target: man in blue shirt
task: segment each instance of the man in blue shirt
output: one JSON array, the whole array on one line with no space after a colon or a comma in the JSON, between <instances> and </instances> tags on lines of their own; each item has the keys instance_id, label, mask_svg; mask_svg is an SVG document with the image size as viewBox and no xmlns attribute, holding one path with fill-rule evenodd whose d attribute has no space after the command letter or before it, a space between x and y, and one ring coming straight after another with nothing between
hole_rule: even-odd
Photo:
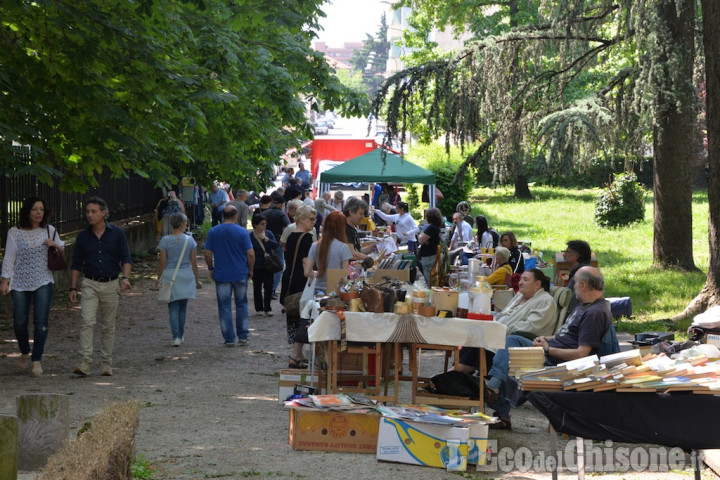
<instances>
[{"instance_id":1,"label":"man in blue shirt","mask_svg":"<svg viewBox=\"0 0 720 480\"><path fill-rule=\"evenodd\" d=\"M217 184L213 184L211 187L211 191L208 195L208 201L211 207L211 213L212 225L213 227L222 222L222 213L226 203L230 199L224 189L219 188Z\"/></svg>"},{"instance_id":2,"label":"man in blue shirt","mask_svg":"<svg viewBox=\"0 0 720 480\"><path fill-rule=\"evenodd\" d=\"M303 193L308 191L311 186L311 176L309 171L304 168L304 163L300 162L298 165L299 170L295 173L295 178L299 180L299 185L301 188Z\"/></svg>"},{"instance_id":3,"label":"man in blue shirt","mask_svg":"<svg viewBox=\"0 0 720 480\"><path fill-rule=\"evenodd\" d=\"M234 206L228 204L222 211L223 223L210 229L204 248L204 256L212 278L216 283L216 292L221 330L226 346L231 347L236 345L236 332L238 337L237 344L243 346L248 345L249 319L247 293L248 281L252 276L255 260L255 254L248 231L236 223L238 212ZM236 320L234 330L232 318L232 297L234 293L235 298Z\"/></svg>"},{"instance_id":4,"label":"man in blue shirt","mask_svg":"<svg viewBox=\"0 0 720 480\"><path fill-rule=\"evenodd\" d=\"M129 279L132 263L128 244L123 230L107 222L107 203L99 197L91 197L84 204L89 227L79 233L75 243L71 271L69 298L72 303L77 303L77 286L80 273L84 274L81 303L82 311L82 323L80 329L80 351L81 361L74 373L81 376L87 376L91 370L92 360L94 327L99 313L102 331L100 356L102 364L102 376L112 376L112 356L115 334L115 322L120 290L127 290L131 288Z\"/></svg>"}]
</instances>

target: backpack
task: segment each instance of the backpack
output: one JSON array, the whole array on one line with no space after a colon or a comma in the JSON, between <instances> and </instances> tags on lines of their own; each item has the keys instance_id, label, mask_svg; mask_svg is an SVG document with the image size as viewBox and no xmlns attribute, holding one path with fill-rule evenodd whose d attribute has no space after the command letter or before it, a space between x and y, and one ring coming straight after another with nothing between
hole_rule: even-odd
<instances>
[{"instance_id":1,"label":"backpack","mask_svg":"<svg viewBox=\"0 0 720 480\"><path fill-rule=\"evenodd\" d=\"M479 378L463 372L455 371L449 371L444 373L436 375L430 379L434 388L431 393L456 396L469 397L473 399L479 398Z\"/></svg>"}]
</instances>

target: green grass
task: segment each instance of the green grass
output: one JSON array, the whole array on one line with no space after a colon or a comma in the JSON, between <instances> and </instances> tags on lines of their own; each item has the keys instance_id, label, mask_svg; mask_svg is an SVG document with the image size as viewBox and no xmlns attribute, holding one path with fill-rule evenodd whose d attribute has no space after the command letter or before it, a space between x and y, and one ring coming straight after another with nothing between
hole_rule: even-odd
<instances>
[{"instance_id":1,"label":"green grass","mask_svg":"<svg viewBox=\"0 0 720 480\"><path fill-rule=\"evenodd\" d=\"M140 455L140 456L134 459L131 465L132 478L148 480L152 480L154 475L154 469L150 464L148 460L144 455Z\"/></svg>"},{"instance_id":2,"label":"green grass","mask_svg":"<svg viewBox=\"0 0 720 480\"><path fill-rule=\"evenodd\" d=\"M595 202L599 189L576 190L552 187L531 186L534 200L521 200L513 198L512 188L475 188L470 199L473 215L482 214L488 217L490 225L500 232L512 230L519 240L532 240L532 246L542 251L544 259L549 259L556 252L564 250L566 241L573 239L582 239L588 241L596 255L606 282L606 296L630 296L633 303L634 318L622 322L620 329L633 332L665 329L662 320L680 314L705 283L705 273L688 273L656 269L652 264L653 232L653 203L652 192L647 193L645 219L641 222L621 229L603 229L593 223ZM693 192L693 254L696 266L706 272L709 263L708 242L708 206L707 191Z\"/></svg>"}]
</instances>

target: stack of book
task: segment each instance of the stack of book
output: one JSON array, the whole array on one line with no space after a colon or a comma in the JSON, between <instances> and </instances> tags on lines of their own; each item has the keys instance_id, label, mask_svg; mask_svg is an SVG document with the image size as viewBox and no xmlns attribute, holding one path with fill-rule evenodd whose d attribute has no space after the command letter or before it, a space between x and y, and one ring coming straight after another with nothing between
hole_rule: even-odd
<instances>
[{"instance_id":1,"label":"stack of book","mask_svg":"<svg viewBox=\"0 0 720 480\"><path fill-rule=\"evenodd\" d=\"M596 361L587 356L586 361L595 363L575 364L571 362L554 367L547 367L537 371L520 375L517 380L520 389L527 391L535 390L615 391L625 393L656 392L689 392L699 394L720 394L720 359L711 359L702 354L676 359L669 358L664 354L648 354L641 358L638 349L602 357Z\"/></svg>"},{"instance_id":2,"label":"stack of book","mask_svg":"<svg viewBox=\"0 0 720 480\"><path fill-rule=\"evenodd\" d=\"M525 373L538 370L543 368L545 360L544 352L541 347L513 347L508 349L509 357L509 375L516 377Z\"/></svg>"},{"instance_id":3,"label":"stack of book","mask_svg":"<svg viewBox=\"0 0 720 480\"><path fill-rule=\"evenodd\" d=\"M519 388L526 391L535 390L562 390L565 382L574 379L586 377L597 372L599 368L599 358L595 355L568 362L552 367L546 367L536 371L521 375L518 379Z\"/></svg>"},{"instance_id":4,"label":"stack of book","mask_svg":"<svg viewBox=\"0 0 720 480\"><path fill-rule=\"evenodd\" d=\"M413 262L412 260L404 260L401 258L397 258L394 256L392 256L378 261L377 266L377 270L401 270L408 269L412 266Z\"/></svg>"}]
</instances>

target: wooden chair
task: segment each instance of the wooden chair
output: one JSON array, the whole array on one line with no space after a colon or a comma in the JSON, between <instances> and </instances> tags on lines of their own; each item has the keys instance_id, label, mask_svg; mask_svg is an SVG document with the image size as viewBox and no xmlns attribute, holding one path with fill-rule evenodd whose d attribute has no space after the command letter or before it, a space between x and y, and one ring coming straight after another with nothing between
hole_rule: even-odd
<instances>
[{"instance_id":1,"label":"wooden chair","mask_svg":"<svg viewBox=\"0 0 720 480\"><path fill-rule=\"evenodd\" d=\"M557 332L561 328L565 321L568 309L572 296L573 292L566 287L556 286L551 287L549 292L553 297L557 303L557 307L558 315L556 325L554 331Z\"/></svg>"}]
</instances>

